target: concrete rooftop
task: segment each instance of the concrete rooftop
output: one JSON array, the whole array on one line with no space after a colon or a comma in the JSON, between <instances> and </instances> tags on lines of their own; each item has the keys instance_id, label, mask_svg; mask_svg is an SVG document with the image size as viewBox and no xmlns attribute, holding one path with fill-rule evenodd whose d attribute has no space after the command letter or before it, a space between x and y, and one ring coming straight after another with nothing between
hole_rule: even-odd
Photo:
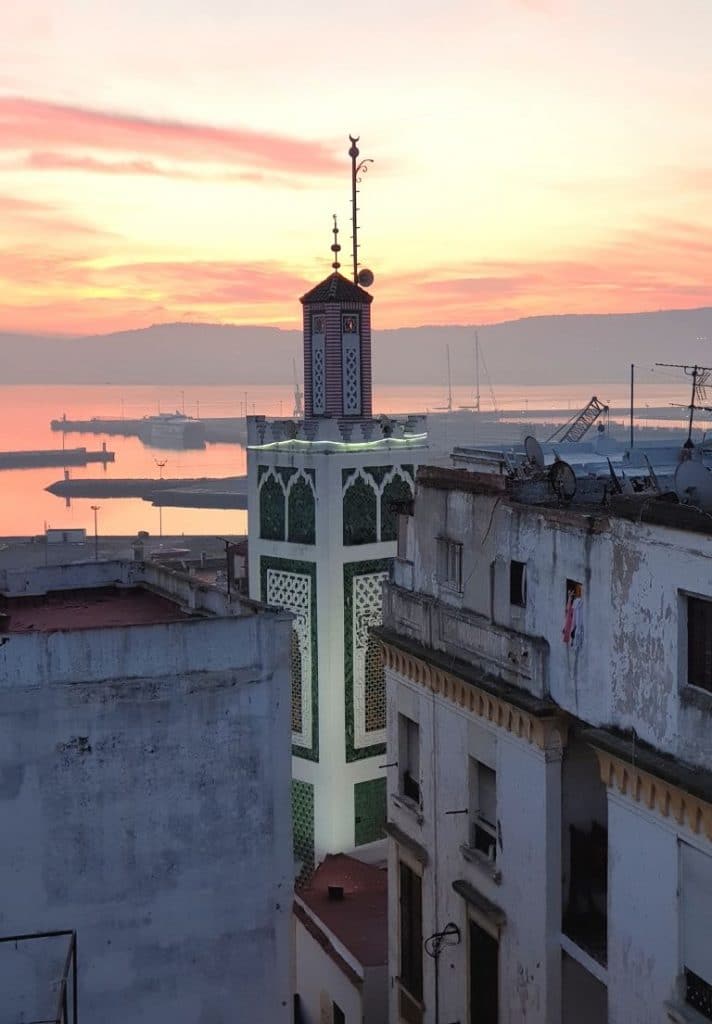
<instances>
[{"instance_id":1,"label":"concrete rooftop","mask_svg":"<svg viewBox=\"0 0 712 1024\"><path fill-rule=\"evenodd\" d=\"M155 624L182 621L191 617L178 603L140 587L125 588L105 586L101 587L50 592L39 596L8 597L0 595L0 616L9 616L4 624L0 621L0 631L11 633L47 632L108 627Z\"/></svg>"}]
</instances>

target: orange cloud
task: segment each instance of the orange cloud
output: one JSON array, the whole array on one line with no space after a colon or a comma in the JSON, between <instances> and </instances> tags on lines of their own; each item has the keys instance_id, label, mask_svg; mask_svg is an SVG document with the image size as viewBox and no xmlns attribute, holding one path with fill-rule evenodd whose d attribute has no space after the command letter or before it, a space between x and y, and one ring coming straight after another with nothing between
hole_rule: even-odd
<instances>
[{"instance_id":1,"label":"orange cloud","mask_svg":"<svg viewBox=\"0 0 712 1024\"><path fill-rule=\"evenodd\" d=\"M55 211L47 204L0 196L0 217L25 230L23 246L0 254L0 295L13 296L0 303L0 325L4 328L66 333L96 332L182 319L297 326L300 318L298 298L324 269L306 273L303 267L273 261L242 263L226 260L126 260L100 236L83 235L91 229L60 218L55 228ZM594 247L583 247L555 257L473 261L379 274L375 286L374 323L379 327L415 326L420 324L471 323L485 324L525 316L570 313L636 312L664 308L687 308L712 304L712 289L707 271L712 257L712 243L704 227L682 221L660 220ZM114 263L106 266L107 252L113 252ZM41 244L43 236L53 239L51 246Z\"/></svg>"},{"instance_id":2,"label":"orange cloud","mask_svg":"<svg viewBox=\"0 0 712 1024\"><path fill-rule=\"evenodd\" d=\"M72 150L76 148L130 153L188 161L201 164L214 163L276 171L290 175L320 175L343 174L343 159L322 142L303 140L245 129L235 129L170 120L162 120L59 104L21 97L0 97L0 146L6 150L35 150L38 146Z\"/></svg>"}]
</instances>

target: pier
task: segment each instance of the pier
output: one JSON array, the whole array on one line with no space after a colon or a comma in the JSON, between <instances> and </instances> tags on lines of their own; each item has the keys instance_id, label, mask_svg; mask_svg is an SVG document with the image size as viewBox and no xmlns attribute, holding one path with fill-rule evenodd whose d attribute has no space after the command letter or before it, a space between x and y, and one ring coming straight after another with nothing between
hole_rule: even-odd
<instances>
[{"instance_id":1,"label":"pier","mask_svg":"<svg viewBox=\"0 0 712 1024\"><path fill-rule=\"evenodd\" d=\"M54 482L46 488L48 492L68 500L75 498L107 499L112 498L140 498L156 505L189 508L242 509L247 508L247 476L221 478L97 478L65 479Z\"/></svg>"},{"instance_id":2,"label":"pier","mask_svg":"<svg viewBox=\"0 0 712 1024\"><path fill-rule=\"evenodd\" d=\"M90 451L83 447L67 449L37 450L0 452L0 470L6 470L51 467L56 466L84 466L90 463L98 463L105 464L115 461L115 452L107 450L105 443L100 451Z\"/></svg>"}]
</instances>

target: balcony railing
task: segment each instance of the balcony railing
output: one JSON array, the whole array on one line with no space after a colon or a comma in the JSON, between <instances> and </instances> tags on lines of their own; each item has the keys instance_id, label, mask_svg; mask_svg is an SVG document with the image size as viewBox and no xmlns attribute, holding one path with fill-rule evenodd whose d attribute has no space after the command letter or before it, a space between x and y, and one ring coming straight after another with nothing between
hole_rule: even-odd
<instances>
[{"instance_id":1,"label":"balcony railing","mask_svg":"<svg viewBox=\"0 0 712 1024\"><path fill-rule=\"evenodd\" d=\"M2 971L5 977L0 996L0 1018L10 1024L27 1020L39 1021L43 1024L78 1024L77 938L74 929L4 936L0 936L0 956L6 948L15 955L27 952L30 965L35 966L45 960L47 966L44 972L51 980L51 989L45 993L33 991L32 996L22 992L22 971L4 957L3 967L9 967L9 971ZM50 961L56 955L40 949L38 940L66 940L61 945L61 964L58 978ZM50 1007L49 1011L42 1009L37 1013L37 1006ZM33 977L43 972L41 966L38 971L33 971ZM15 977L16 985L12 986L11 977ZM34 1005L29 1005L30 999Z\"/></svg>"}]
</instances>

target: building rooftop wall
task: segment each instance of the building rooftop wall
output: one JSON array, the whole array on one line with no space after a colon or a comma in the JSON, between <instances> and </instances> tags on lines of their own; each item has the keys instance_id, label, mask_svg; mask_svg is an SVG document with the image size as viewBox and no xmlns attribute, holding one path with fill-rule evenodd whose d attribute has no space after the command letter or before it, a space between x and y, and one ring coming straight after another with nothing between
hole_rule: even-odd
<instances>
[{"instance_id":1,"label":"building rooftop wall","mask_svg":"<svg viewBox=\"0 0 712 1024\"><path fill-rule=\"evenodd\" d=\"M0 626L4 641L0 646L0 687L19 688L31 681L33 685L155 678L234 669L243 663L236 646L239 642L246 651L254 648L262 634L259 621L287 616L249 600L229 597L219 589L153 563L115 562L92 562L27 571L0 571L0 613L9 616Z\"/></svg>"}]
</instances>

